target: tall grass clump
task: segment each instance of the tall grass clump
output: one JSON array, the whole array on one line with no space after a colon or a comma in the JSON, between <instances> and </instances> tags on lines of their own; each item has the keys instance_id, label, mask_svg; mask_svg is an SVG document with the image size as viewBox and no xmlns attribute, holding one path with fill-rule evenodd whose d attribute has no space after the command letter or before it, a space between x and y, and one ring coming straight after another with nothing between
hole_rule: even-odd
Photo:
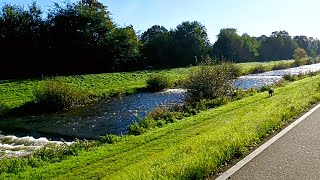
<instances>
[{"instance_id":1,"label":"tall grass clump","mask_svg":"<svg viewBox=\"0 0 320 180\"><path fill-rule=\"evenodd\" d=\"M33 91L33 99L35 103L44 107L56 110L63 110L68 109L74 106L77 106L82 105L88 103L94 99L90 98L89 99L89 95L83 91L80 90L60 81L54 80L45 80L41 86L37 88Z\"/></svg>"},{"instance_id":2,"label":"tall grass clump","mask_svg":"<svg viewBox=\"0 0 320 180\"><path fill-rule=\"evenodd\" d=\"M192 71L184 87L187 89L187 101L192 101L196 102L205 99L214 99L219 97L226 96L232 89L232 80L239 74L234 72L236 68L234 64L226 62L216 65L208 64L208 63L200 65L199 68Z\"/></svg>"},{"instance_id":3,"label":"tall grass clump","mask_svg":"<svg viewBox=\"0 0 320 180\"><path fill-rule=\"evenodd\" d=\"M172 87L173 84L171 80L166 76L162 74L154 74L150 76L149 76L147 80L146 81L147 85L147 89L150 91L155 92L160 91L166 88Z\"/></svg>"}]
</instances>

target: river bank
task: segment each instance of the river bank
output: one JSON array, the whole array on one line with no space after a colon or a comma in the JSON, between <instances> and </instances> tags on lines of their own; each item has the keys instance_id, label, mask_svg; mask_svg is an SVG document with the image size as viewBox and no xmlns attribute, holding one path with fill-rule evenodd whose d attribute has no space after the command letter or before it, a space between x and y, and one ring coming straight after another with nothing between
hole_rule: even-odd
<instances>
[{"instance_id":1,"label":"river bank","mask_svg":"<svg viewBox=\"0 0 320 180\"><path fill-rule=\"evenodd\" d=\"M268 94L264 92L228 104L217 108L202 112L196 115L166 126L149 131L139 136L124 136L114 144L104 145L100 146L93 150L88 152L83 151L77 156L68 158L60 162L43 166L32 167L28 166L22 171L15 173L5 173L1 174L1 178L31 178L35 179L46 178L54 178L61 179L81 174L81 179L102 177L110 179L137 179L141 178L152 179L156 178L177 179L182 179L201 178L211 172L218 172L219 168L229 160L242 154L258 143L272 132L288 123L295 117L307 109L320 100L320 93L318 88L320 81L320 75L316 75L302 80L293 82L283 87L276 88L274 97L268 97Z\"/></svg>"}]
</instances>

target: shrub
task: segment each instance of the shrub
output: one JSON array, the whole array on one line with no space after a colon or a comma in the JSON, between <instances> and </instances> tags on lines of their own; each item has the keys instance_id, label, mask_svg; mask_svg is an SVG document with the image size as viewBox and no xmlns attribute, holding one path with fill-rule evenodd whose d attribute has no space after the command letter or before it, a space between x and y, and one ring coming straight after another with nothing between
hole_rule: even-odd
<instances>
[{"instance_id":1,"label":"shrub","mask_svg":"<svg viewBox=\"0 0 320 180\"><path fill-rule=\"evenodd\" d=\"M252 74L262 73L268 71L268 68L267 67L260 64L258 65L257 65L252 69L250 71L251 75Z\"/></svg>"},{"instance_id":2,"label":"shrub","mask_svg":"<svg viewBox=\"0 0 320 180\"><path fill-rule=\"evenodd\" d=\"M263 92L268 91L272 88L271 87L270 85L263 85L259 90L259 92Z\"/></svg>"},{"instance_id":3,"label":"shrub","mask_svg":"<svg viewBox=\"0 0 320 180\"><path fill-rule=\"evenodd\" d=\"M294 62L294 66L296 67L308 64L308 58L303 58L301 59L296 59Z\"/></svg>"},{"instance_id":4,"label":"shrub","mask_svg":"<svg viewBox=\"0 0 320 180\"><path fill-rule=\"evenodd\" d=\"M239 76L243 75L242 71L240 67L241 66L238 66L234 64L235 65L231 65L230 68L231 73L233 78L239 77Z\"/></svg>"},{"instance_id":5,"label":"shrub","mask_svg":"<svg viewBox=\"0 0 320 180\"><path fill-rule=\"evenodd\" d=\"M137 122L134 122L134 123L128 126L128 134L131 135L139 135L145 132L146 130L145 128L141 126L142 125Z\"/></svg>"},{"instance_id":6,"label":"shrub","mask_svg":"<svg viewBox=\"0 0 320 180\"><path fill-rule=\"evenodd\" d=\"M287 81L294 81L294 76L289 74L285 74L285 76L284 74L282 78Z\"/></svg>"},{"instance_id":7,"label":"shrub","mask_svg":"<svg viewBox=\"0 0 320 180\"><path fill-rule=\"evenodd\" d=\"M105 136L101 136L98 140L98 143L101 144L113 144L119 141L120 139L120 137L112 134L106 134Z\"/></svg>"},{"instance_id":8,"label":"shrub","mask_svg":"<svg viewBox=\"0 0 320 180\"><path fill-rule=\"evenodd\" d=\"M93 100L89 98L89 95L82 91L78 89L74 88L67 84L59 81L53 80L45 80L42 86L37 89L36 88L33 92L34 98L34 102L48 108L56 109L57 110L61 110L71 108L71 107L85 104Z\"/></svg>"},{"instance_id":9,"label":"shrub","mask_svg":"<svg viewBox=\"0 0 320 180\"><path fill-rule=\"evenodd\" d=\"M202 99L214 99L218 97L227 95L228 91L232 88L232 80L236 77L233 71L235 69L234 64L225 62L218 65L211 65L203 64L197 69L193 70L189 76L185 87L187 90L187 101L199 101Z\"/></svg>"},{"instance_id":10,"label":"shrub","mask_svg":"<svg viewBox=\"0 0 320 180\"><path fill-rule=\"evenodd\" d=\"M147 82L147 89L153 92L160 91L166 88L172 87L172 83L169 78L161 74L154 74L156 75L152 75L147 79L146 84Z\"/></svg>"},{"instance_id":11,"label":"shrub","mask_svg":"<svg viewBox=\"0 0 320 180\"><path fill-rule=\"evenodd\" d=\"M294 59L297 60L306 59L308 57L307 53L304 49L300 48L297 48L294 52Z\"/></svg>"},{"instance_id":12,"label":"shrub","mask_svg":"<svg viewBox=\"0 0 320 180\"><path fill-rule=\"evenodd\" d=\"M280 62L282 63L275 64L272 68L272 70L276 70L285 69L292 67L293 65L294 64L290 63Z\"/></svg>"},{"instance_id":13,"label":"shrub","mask_svg":"<svg viewBox=\"0 0 320 180\"><path fill-rule=\"evenodd\" d=\"M246 90L244 90L240 88L236 89L233 93L231 97L232 97L232 100L239 100L246 97L254 95L256 92L257 94L257 90L253 89L255 88L250 88Z\"/></svg>"},{"instance_id":14,"label":"shrub","mask_svg":"<svg viewBox=\"0 0 320 180\"><path fill-rule=\"evenodd\" d=\"M175 87L179 88L183 88L185 85L187 81L187 79L179 79L175 81L173 85Z\"/></svg>"}]
</instances>

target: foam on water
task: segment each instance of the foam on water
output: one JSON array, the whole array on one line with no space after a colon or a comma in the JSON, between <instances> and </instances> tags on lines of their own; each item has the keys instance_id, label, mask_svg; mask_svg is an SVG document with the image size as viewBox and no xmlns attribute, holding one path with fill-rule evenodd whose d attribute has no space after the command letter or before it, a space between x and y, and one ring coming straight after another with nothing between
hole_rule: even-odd
<instances>
[{"instance_id":1,"label":"foam on water","mask_svg":"<svg viewBox=\"0 0 320 180\"><path fill-rule=\"evenodd\" d=\"M183 89L179 88L177 89L166 89L163 91L161 92L164 93L185 93L186 91L186 89Z\"/></svg>"},{"instance_id":2,"label":"foam on water","mask_svg":"<svg viewBox=\"0 0 320 180\"><path fill-rule=\"evenodd\" d=\"M61 143L71 144L71 142L53 141L48 140L48 139L43 137L39 138L29 137L31 136L20 137L9 135L5 136L0 134L0 159L1 159L5 157L20 157L27 156L31 154L38 149L46 145L47 144L52 143L63 144Z\"/></svg>"}]
</instances>

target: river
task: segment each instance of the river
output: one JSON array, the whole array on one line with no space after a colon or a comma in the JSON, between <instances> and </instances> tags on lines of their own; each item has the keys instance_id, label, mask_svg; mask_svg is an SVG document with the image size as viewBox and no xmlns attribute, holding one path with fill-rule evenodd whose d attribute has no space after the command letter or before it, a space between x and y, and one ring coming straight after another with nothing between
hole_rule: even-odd
<instances>
[{"instance_id":1,"label":"river","mask_svg":"<svg viewBox=\"0 0 320 180\"><path fill-rule=\"evenodd\" d=\"M71 142L76 137L82 139L97 139L100 135L104 135L110 133L119 135L126 134L128 125L135 121L139 121L138 117L143 118L149 112L156 107L161 106L167 106L171 104L183 103L185 91L181 89L170 89L161 92L153 93L141 93L120 98L114 98L110 100L102 101L94 105L82 107L77 107L67 111L35 116L15 117L0 121L0 126L10 128L3 128L0 132L0 158L7 156L24 156L29 154L48 143L52 142L57 143L61 143L60 138ZM288 69L271 71L263 73L246 75L240 77L234 81L233 86L244 89L253 88L259 88L265 85L269 85L278 81L286 74L295 74L311 72L315 72L320 70L320 63L318 64L309 65Z\"/></svg>"}]
</instances>

